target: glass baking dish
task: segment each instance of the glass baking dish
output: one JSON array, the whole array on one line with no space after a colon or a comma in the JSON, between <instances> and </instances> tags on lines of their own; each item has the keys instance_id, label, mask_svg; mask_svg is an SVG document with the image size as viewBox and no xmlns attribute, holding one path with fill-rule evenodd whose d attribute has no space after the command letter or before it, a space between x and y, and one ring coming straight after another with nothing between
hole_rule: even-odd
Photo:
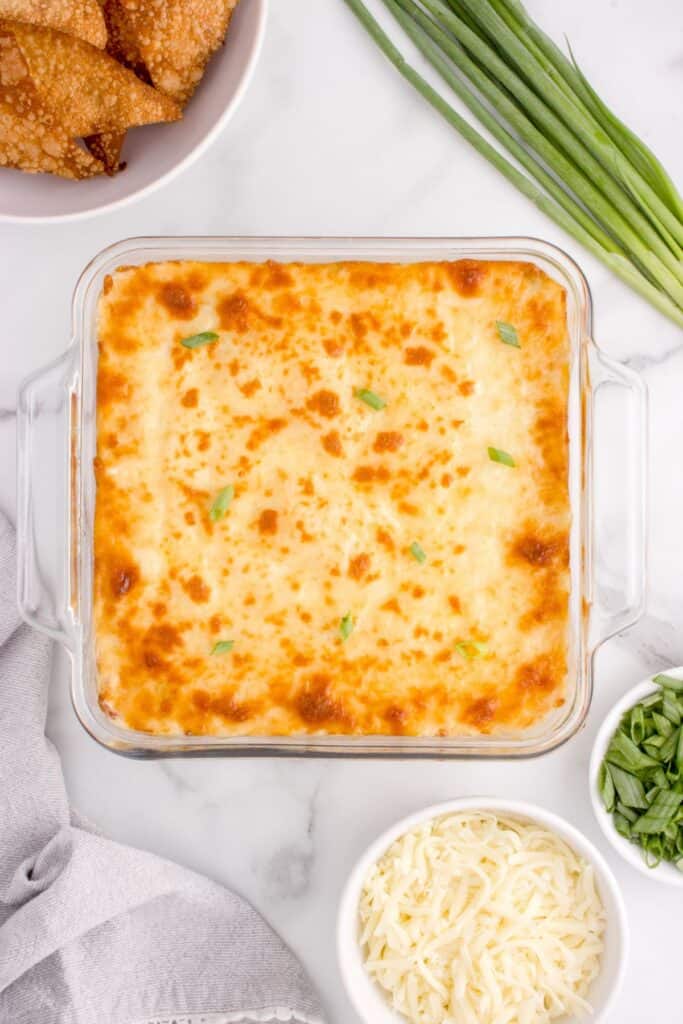
<instances>
[{"instance_id":1,"label":"glass baking dish","mask_svg":"<svg viewBox=\"0 0 683 1024\"><path fill-rule=\"evenodd\" d=\"M142 238L123 241L104 250L84 269L73 299L73 338L63 355L23 383L18 406L19 480L18 492L19 604L23 618L67 647L72 663L71 691L74 708L85 729L100 743L121 754L144 756L214 754L406 757L527 756L548 752L572 736L585 720L592 694L594 654L604 641L637 620L643 608L645 576L647 396L639 376L606 358L591 339L592 309L587 281L574 261L554 245L530 238L383 239L359 238ZM94 481L93 464L96 448L97 304L105 276L118 266L170 260L327 262L348 259L397 262L464 259L531 261L566 288L571 354L568 421L571 502L569 675L564 706L526 732L506 735L419 738L395 736L247 736L243 737L157 736L121 728L98 705L92 609ZM598 396L606 385L618 397L620 451L628 453L626 470L619 478L626 494L619 494L625 553L618 586L602 570L596 580L594 427Z\"/></svg>"}]
</instances>

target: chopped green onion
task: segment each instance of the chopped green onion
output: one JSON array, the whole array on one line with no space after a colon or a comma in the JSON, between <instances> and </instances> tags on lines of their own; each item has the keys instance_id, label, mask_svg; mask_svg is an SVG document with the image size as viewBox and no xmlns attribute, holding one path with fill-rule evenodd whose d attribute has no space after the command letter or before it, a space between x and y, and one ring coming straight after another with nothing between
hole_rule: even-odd
<instances>
[{"instance_id":1,"label":"chopped green onion","mask_svg":"<svg viewBox=\"0 0 683 1024\"><path fill-rule=\"evenodd\" d=\"M597 784L605 809L611 814L615 830L630 841L640 846L647 865L652 868L664 861L676 864L683 858L683 696L665 684L658 692L647 697L626 712L611 740L598 774Z\"/></svg>"},{"instance_id":2,"label":"chopped green onion","mask_svg":"<svg viewBox=\"0 0 683 1024\"><path fill-rule=\"evenodd\" d=\"M504 465L510 467L515 467L516 463L513 457L505 451L494 447L488 446L488 455L490 460Z\"/></svg>"},{"instance_id":3,"label":"chopped green onion","mask_svg":"<svg viewBox=\"0 0 683 1024\"><path fill-rule=\"evenodd\" d=\"M605 809L609 812L613 811L615 804L615 789L609 766L603 761L600 766L598 784L599 789Z\"/></svg>"},{"instance_id":4,"label":"chopped green onion","mask_svg":"<svg viewBox=\"0 0 683 1024\"><path fill-rule=\"evenodd\" d=\"M636 745L640 745L645 737L645 726L644 711L642 707L638 706L631 712L630 731L631 738Z\"/></svg>"},{"instance_id":5,"label":"chopped green onion","mask_svg":"<svg viewBox=\"0 0 683 1024\"><path fill-rule=\"evenodd\" d=\"M410 552L415 559L417 561L422 564L427 561L427 556L425 552L421 546L416 540L410 546Z\"/></svg>"},{"instance_id":6,"label":"chopped green onion","mask_svg":"<svg viewBox=\"0 0 683 1024\"><path fill-rule=\"evenodd\" d=\"M652 717L658 736L663 741L672 734L674 728L671 721L667 718L655 711L653 711ZM654 742L658 737L651 737L649 742Z\"/></svg>"},{"instance_id":7,"label":"chopped green onion","mask_svg":"<svg viewBox=\"0 0 683 1024\"><path fill-rule=\"evenodd\" d=\"M510 346L521 348L516 328L512 325L508 323L500 321L496 321L496 326L499 337L502 342Z\"/></svg>"},{"instance_id":8,"label":"chopped green onion","mask_svg":"<svg viewBox=\"0 0 683 1024\"><path fill-rule=\"evenodd\" d=\"M609 745L606 756L608 762L629 771L635 772L643 768L657 767L657 761L642 752L624 732L617 732Z\"/></svg>"},{"instance_id":9,"label":"chopped green onion","mask_svg":"<svg viewBox=\"0 0 683 1024\"><path fill-rule=\"evenodd\" d=\"M638 813L633 809L628 807L619 801L617 801L615 807L616 812L622 815L632 824L638 819Z\"/></svg>"},{"instance_id":10,"label":"chopped green onion","mask_svg":"<svg viewBox=\"0 0 683 1024\"><path fill-rule=\"evenodd\" d=\"M644 815L639 818L632 828L633 833L653 834L662 831L675 814L683 799L683 795L670 791L660 790Z\"/></svg>"},{"instance_id":11,"label":"chopped green onion","mask_svg":"<svg viewBox=\"0 0 683 1024\"><path fill-rule=\"evenodd\" d=\"M665 688L683 693L683 679L679 679L666 674L658 674L652 678L653 683Z\"/></svg>"},{"instance_id":12,"label":"chopped green onion","mask_svg":"<svg viewBox=\"0 0 683 1024\"><path fill-rule=\"evenodd\" d=\"M368 389L356 389L354 393L357 398L376 411L379 411L386 407L388 403L373 391Z\"/></svg>"},{"instance_id":13,"label":"chopped green onion","mask_svg":"<svg viewBox=\"0 0 683 1024\"><path fill-rule=\"evenodd\" d=\"M662 715L670 721L675 726L679 725L681 721L681 712L674 693L670 690L664 689L662 693Z\"/></svg>"},{"instance_id":14,"label":"chopped green onion","mask_svg":"<svg viewBox=\"0 0 683 1024\"><path fill-rule=\"evenodd\" d=\"M226 640L222 641L217 641L211 651L211 655L218 655L232 651L234 644L234 640Z\"/></svg>"},{"instance_id":15,"label":"chopped green onion","mask_svg":"<svg viewBox=\"0 0 683 1024\"><path fill-rule=\"evenodd\" d=\"M205 331L185 338L181 340L181 345L189 349L194 349L209 344L218 340L219 336L218 334L212 331Z\"/></svg>"},{"instance_id":16,"label":"chopped green onion","mask_svg":"<svg viewBox=\"0 0 683 1024\"><path fill-rule=\"evenodd\" d=\"M674 758L678 745L680 739L681 731L680 727L674 730L661 746L659 756L662 762L669 762Z\"/></svg>"},{"instance_id":17,"label":"chopped green onion","mask_svg":"<svg viewBox=\"0 0 683 1024\"><path fill-rule=\"evenodd\" d=\"M471 660L478 657L485 657L489 652L488 644L477 641L462 641L455 644L455 649L463 657L468 660Z\"/></svg>"},{"instance_id":18,"label":"chopped green onion","mask_svg":"<svg viewBox=\"0 0 683 1024\"><path fill-rule=\"evenodd\" d=\"M349 638L354 628L355 623L350 613L346 613L340 621L339 629L341 637L344 642Z\"/></svg>"},{"instance_id":19,"label":"chopped green onion","mask_svg":"<svg viewBox=\"0 0 683 1024\"><path fill-rule=\"evenodd\" d=\"M233 485L228 485L219 491L214 500L210 509L209 514L211 521L215 523L224 517L234 497L235 491Z\"/></svg>"},{"instance_id":20,"label":"chopped green onion","mask_svg":"<svg viewBox=\"0 0 683 1024\"><path fill-rule=\"evenodd\" d=\"M613 823L617 832L625 838L630 839L631 837L631 823L620 813L616 811L613 815Z\"/></svg>"},{"instance_id":21,"label":"chopped green onion","mask_svg":"<svg viewBox=\"0 0 683 1024\"><path fill-rule=\"evenodd\" d=\"M609 770L620 801L628 807L639 809L646 809L648 804L642 782L634 775L612 764Z\"/></svg>"}]
</instances>

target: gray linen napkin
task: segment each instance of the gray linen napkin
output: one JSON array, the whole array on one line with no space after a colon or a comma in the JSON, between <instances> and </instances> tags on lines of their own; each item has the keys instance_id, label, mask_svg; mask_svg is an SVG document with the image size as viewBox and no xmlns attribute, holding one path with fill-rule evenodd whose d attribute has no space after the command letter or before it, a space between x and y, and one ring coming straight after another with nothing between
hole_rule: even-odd
<instances>
[{"instance_id":1,"label":"gray linen napkin","mask_svg":"<svg viewBox=\"0 0 683 1024\"><path fill-rule=\"evenodd\" d=\"M0 512L0 1024L216 1024L259 1021L322 1024L322 1009L310 982L290 950L245 901L215 883L150 854L119 845L78 826L70 812L57 753L44 734L50 643L20 622L16 607L14 531Z\"/></svg>"}]
</instances>

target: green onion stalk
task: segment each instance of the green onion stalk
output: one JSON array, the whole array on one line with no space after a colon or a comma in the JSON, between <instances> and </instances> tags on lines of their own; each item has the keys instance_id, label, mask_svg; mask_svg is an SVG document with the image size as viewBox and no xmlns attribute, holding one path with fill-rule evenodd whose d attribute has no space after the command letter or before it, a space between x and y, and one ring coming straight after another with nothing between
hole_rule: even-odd
<instances>
[{"instance_id":1,"label":"green onion stalk","mask_svg":"<svg viewBox=\"0 0 683 1024\"><path fill-rule=\"evenodd\" d=\"M518 0L381 0L411 41L491 136L517 161L518 167L493 145L410 65L361 0L344 0L394 67L457 132L533 203L661 312L683 327L683 201L657 158L604 104L574 60L568 58L531 20Z\"/></svg>"}]
</instances>

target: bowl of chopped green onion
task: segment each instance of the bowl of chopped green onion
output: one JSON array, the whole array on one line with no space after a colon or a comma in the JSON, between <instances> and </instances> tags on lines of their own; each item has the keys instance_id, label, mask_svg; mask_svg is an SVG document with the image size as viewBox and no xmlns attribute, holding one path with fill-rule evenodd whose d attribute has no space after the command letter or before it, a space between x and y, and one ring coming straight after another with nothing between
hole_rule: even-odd
<instances>
[{"instance_id":1,"label":"bowl of chopped green onion","mask_svg":"<svg viewBox=\"0 0 683 1024\"><path fill-rule=\"evenodd\" d=\"M599 824L610 843L628 862L645 874L667 884L683 886L683 666L654 676L631 689L613 708L600 728L592 752L590 764L591 801Z\"/></svg>"}]
</instances>

